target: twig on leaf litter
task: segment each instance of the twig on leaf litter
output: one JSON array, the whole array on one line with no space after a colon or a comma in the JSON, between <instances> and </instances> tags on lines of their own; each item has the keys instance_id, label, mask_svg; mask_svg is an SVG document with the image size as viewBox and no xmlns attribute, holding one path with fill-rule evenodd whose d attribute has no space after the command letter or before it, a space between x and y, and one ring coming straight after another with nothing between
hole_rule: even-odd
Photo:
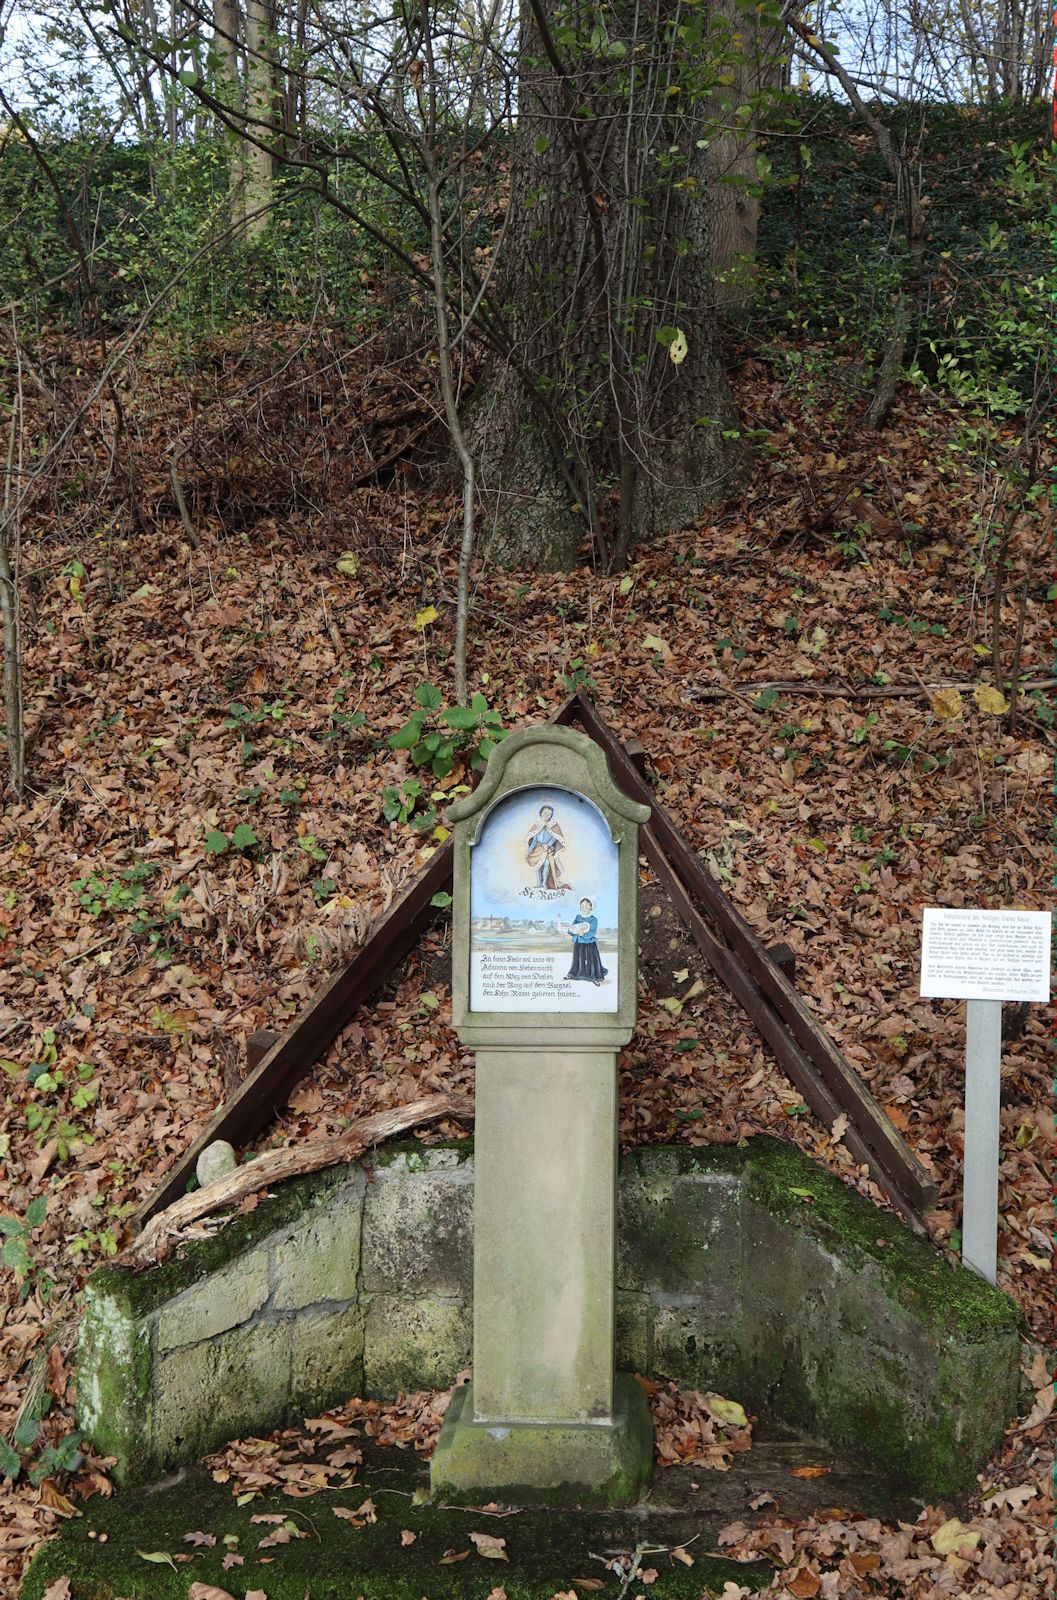
<instances>
[{"instance_id":1,"label":"twig on leaf litter","mask_svg":"<svg viewBox=\"0 0 1057 1600\"><path fill-rule=\"evenodd\" d=\"M977 688L977 682L947 680L931 685L919 680L916 684L860 685L818 684L810 680L790 681L773 680L740 685L736 687L706 685L687 692L687 701L717 698L744 698L749 695L773 689L788 694L845 698L930 696L941 690L955 690L968 693ZM1057 677L1033 680L1019 685L1021 692L1057 687Z\"/></svg>"},{"instance_id":2,"label":"twig on leaf litter","mask_svg":"<svg viewBox=\"0 0 1057 1600\"><path fill-rule=\"evenodd\" d=\"M638 1544L632 1555L631 1565L623 1580L616 1600L623 1600L630 1586L639 1573L643 1557L648 1554L659 1554L668 1553L669 1546L649 1546L645 1544Z\"/></svg>"}]
</instances>

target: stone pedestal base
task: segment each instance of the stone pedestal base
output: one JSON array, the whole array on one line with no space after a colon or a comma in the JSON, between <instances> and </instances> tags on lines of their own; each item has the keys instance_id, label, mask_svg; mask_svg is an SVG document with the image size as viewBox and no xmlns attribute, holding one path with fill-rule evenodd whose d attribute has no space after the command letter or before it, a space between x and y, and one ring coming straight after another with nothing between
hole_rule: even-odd
<instances>
[{"instance_id":1,"label":"stone pedestal base","mask_svg":"<svg viewBox=\"0 0 1057 1600\"><path fill-rule=\"evenodd\" d=\"M653 1449L652 1421L645 1393L631 1375L617 1374L612 1420L579 1424L565 1421L506 1423L474 1420L473 1384L454 1394L432 1459L431 1484L434 1499L465 1503L554 1504L585 1506L625 1505L638 1499L649 1483Z\"/></svg>"}]
</instances>

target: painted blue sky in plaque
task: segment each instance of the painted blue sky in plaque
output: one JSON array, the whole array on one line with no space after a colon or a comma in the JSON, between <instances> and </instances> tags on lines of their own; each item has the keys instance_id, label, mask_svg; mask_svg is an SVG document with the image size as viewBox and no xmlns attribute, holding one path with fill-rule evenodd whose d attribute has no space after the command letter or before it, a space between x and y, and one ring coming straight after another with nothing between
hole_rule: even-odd
<instances>
[{"instance_id":1,"label":"painted blue sky in plaque","mask_svg":"<svg viewBox=\"0 0 1057 1600\"><path fill-rule=\"evenodd\" d=\"M617 961L618 851L603 815L585 797L554 786L540 786L507 795L489 812L471 852L470 919L470 1006L474 1011L616 1011L618 1007Z\"/></svg>"}]
</instances>

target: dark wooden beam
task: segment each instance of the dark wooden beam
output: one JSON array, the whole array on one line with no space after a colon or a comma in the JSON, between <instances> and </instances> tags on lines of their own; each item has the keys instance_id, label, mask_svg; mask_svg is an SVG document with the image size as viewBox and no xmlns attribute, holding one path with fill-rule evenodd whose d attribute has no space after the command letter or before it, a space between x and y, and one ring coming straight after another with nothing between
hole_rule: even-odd
<instances>
[{"instance_id":1,"label":"dark wooden beam","mask_svg":"<svg viewBox=\"0 0 1057 1600\"><path fill-rule=\"evenodd\" d=\"M676 911L716 975L742 1007L789 1079L823 1127L831 1130L841 1113L841 1106L811 1061L794 1039L780 1017L734 955L713 933L693 904L691 896L659 844L650 823L640 830L640 847L658 879L668 893ZM867 1165L874 1179L912 1225L924 1232L923 1223L914 1205L899 1188L864 1141L850 1116L842 1143L856 1162Z\"/></svg>"},{"instance_id":2,"label":"dark wooden beam","mask_svg":"<svg viewBox=\"0 0 1057 1600\"><path fill-rule=\"evenodd\" d=\"M650 826L659 846L693 900L726 940L737 961L780 1017L871 1154L872 1162L917 1212L923 1213L937 1204L937 1186L791 983L773 962L759 939L700 859L687 847L674 821L625 752L621 742L586 696L578 695L562 711L563 720L577 724L606 751L615 781L630 795L651 807Z\"/></svg>"},{"instance_id":3,"label":"dark wooden beam","mask_svg":"<svg viewBox=\"0 0 1057 1600\"><path fill-rule=\"evenodd\" d=\"M796 977L796 954L787 943L781 942L767 947L767 954L778 969L791 985L795 985Z\"/></svg>"},{"instance_id":4,"label":"dark wooden beam","mask_svg":"<svg viewBox=\"0 0 1057 1600\"><path fill-rule=\"evenodd\" d=\"M202 1149L218 1138L240 1147L254 1138L288 1099L291 1092L347 1024L354 1012L379 988L420 937L434 914L432 896L451 886L452 852L450 841L441 846L390 910L352 961L325 983L295 1020L258 1061L233 1096L222 1105L182 1157L130 1221L136 1231L151 1215L184 1193Z\"/></svg>"},{"instance_id":5,"label":"dark wooden beam","mask_svg":"<svg viewBox=\"0 0 1057 1600\"><path fill-rule=\"evenodd\" d=\"M248 1038L246 1045L246 1061L248 1071L252 1072L268 1052L274 1047L281 1035L269 1029L262 1029L257 1031Z\"/></svg>"},{"instance_id":6,"label":"dark wooden beam","mask_svg":"<svg viewBox=\"0 0 1057 1600\"><path fill-rule=\"evenodd\" d=\"M639 772L645 777L648 763L648 755L646 749L639 739L632 738L625 741L624 748L628 757Z\"/></svg>"}]
</instances>

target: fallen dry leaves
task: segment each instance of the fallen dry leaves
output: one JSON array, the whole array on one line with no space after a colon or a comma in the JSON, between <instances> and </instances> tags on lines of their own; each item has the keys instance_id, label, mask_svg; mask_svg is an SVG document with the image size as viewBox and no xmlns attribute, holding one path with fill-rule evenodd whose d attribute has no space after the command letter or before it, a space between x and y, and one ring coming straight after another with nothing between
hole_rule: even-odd
<instances>
[{"instance_id":1,"label":"fallen dry leaves","mask_svg":"<svg viewBox=\"0 0 1057 1600\"><path fill-rule=\"evenodd\" d=\"M43 1195L47 1214L30 1234L31 1277L0 1281L0 1432L9 1438L33 1359L43 1358L53 1403L40 1443L57 1441L70 1426L68 1353L44 1356L46 1330L73 1308L85 1274L121 1243L124 1223L239 1078L246 1037L258 1027L283 1025L362 938L420 861L429 841L382 820L380 793L411 770L384 740L406 717L420 676L445 683L452 622L451 503L414 486L356 485L357 464L335 454L322 513L258 514L254 497L279 489L283 471L262 455L224 451L243 462L223 488L239 525L225 527L214 482L187 470L202 546L191 550L164 505L168 475L143 462L151 539L74 540L53 520L26 527L23 557L35 573L25 669L32 783L27 801L0 818L1 1211L19 1219ZM780 438L725 521L641 548L624 578L485 572L472 631L471 670L511 726L547 716L577 680L621 733L644 740L660 797L761 938L793 946L799 988L940 1184L932 1237L947 1245L959 1218L963 1133L963 1008L916 995L921 905L1048 905L1051 732L1029 696L1012 731L991 668L987 582L966 539L980 489L969 458L943 452L962 427L956 408L903 395L884 435L890 492L918 532L900 539L892 506L866 493L879 446L846 409L781 390L764 363L751 363L737 378L743 415ZM880 1198L834 1128L817 1127L738 1010L680 938L647 876L643 880L643 998L635 1033L620 1062L622 1143L733 1141L764 1131L787 1137L865 1194ZM442 922L296 1091L262 1147L337 1134L348 1120L434 1092L472 1093L473 1063L450 1030L449 951ZM1041 1339L1051 1327L1051 1106L1044 1016L1032 1007L1004 1048L999 1277ZM967 1525L983 1530L966 1571L979 1588L1047 1580L1038 1543L1048 1501L1030 1488L1052 1427L1053 1385L1033 1375L1034 1405L993 1464ZM357 1458L336 1451L320 1464L289 1435L236 1446L212 1459L237 1494L281 1486L292 1499L355 1482ZM410 424L393 420L419 378L378 368L348 373L343 396L366 454L385 455ZM13 1592L29 1553L69 1513L23 1482L7 1495L0 1527L0 1578ZM1006 592L1026 587L1023 669L1040 680L1050 673L1044 579L1028 527L1013 527ZM705 1404L684 1414L674 1402L660 1421L667 1457L723 1467L739 1440ZM352 1432L429 1452L443 1413L444 1396L349 1412ZM953 1575L929 1541L925 1536L919 1575L892 1566L894 1546L837 1553L841 1584L862 1583L849 1559L878 1552L886 1579L908 1595ZM864 561L840 559L829 533L805 533L805 504L836 503L850 485ZM78 1475L53 1484L61 1501L110 1490L104 1463L88 1454ZM818 1523L789 1557L810 1573L831 1525ZM161 418L187 408L179 374L170 375ZM221 386L239 363L234 345L218 353ZM318 448L305 417L304 472ZM64 568L74 559L85 567L75 594ZM254 846L232 844L239 825L253 829Z\"/></svg>"},{"instance_id":2,"label":"fallen dry leaves","mask_svg":"<svg viewBox=\"0 0 1057 1600\"><path fill-rule=\"evenodd\" d=\"M450 1399L450 1391L409 1395L389 1404L356 1398L318 1418L307 1419L302 1428L278 1429L266 1438L233 1439L225 1448L204 1458L216 1482L230 1485L233 1496L241 1498L276 1489L293 1498L309 1498L326 1490L347 1489L355 1483L363 1451L347 1442L360 1437L386 1446L411 1447L423 1455L431 1453ZM360 1518L360 1525L375 1519L373 1502L368 1498L357 1511L335 1507L335 1514L350 1520ZM283 1516L260 1515L251 1520L284 1522Z\"/></svg>"},{"instance_id":3,"label":"fallen dry leaves","mask_svg":"<svg viewBox=\"0 0 1057 1600\"><path fill-rule=\"evenodd\" d=\"M849 1513L821 1514L796 1525L778 1522L751 1528L741 1521L719 1531L718 1546L740 1559L763 1555L778 1562L782 1570L775 1578L775 1590L805 1599L840 1600L877 1595L879 1583L908 1600L938 1600L971 1594L975 1600L1025 1600L1051 1590L1053 1572L1052 1541L1043 1517L976 1515L970 1525L934 1506L924 1509L916 1524L900 1523L894 1527Z\"/></svg>"},{"instance_id":4,"label":"fallen dry leaves","mask_svg":"<svg viewBox=\"0 0 1057 1600\"><path fill-rule=\"evenodd\" d=\"M486 1559L508 1561L509 1557L506 1553L506 1540L500 1537L478 1532L470 1531L467 1536L481 1557Z\"/></svg>"},{"instance_id":5,"label":"fallen dry leaves","mask_svg":"<svg viewBox=\"0 0 1057 1600\"><path fill-rule=\"evenodd\" d=\"M717 1395L681 1389L673 1383L662 1385L647 1383L647 1390L654 1422L656 1459L659 1466L692 1465L722 1471L728 1470L735 1454L752 1448L752 1424L740 1404Z\"/></svg>"}]
</instances>

